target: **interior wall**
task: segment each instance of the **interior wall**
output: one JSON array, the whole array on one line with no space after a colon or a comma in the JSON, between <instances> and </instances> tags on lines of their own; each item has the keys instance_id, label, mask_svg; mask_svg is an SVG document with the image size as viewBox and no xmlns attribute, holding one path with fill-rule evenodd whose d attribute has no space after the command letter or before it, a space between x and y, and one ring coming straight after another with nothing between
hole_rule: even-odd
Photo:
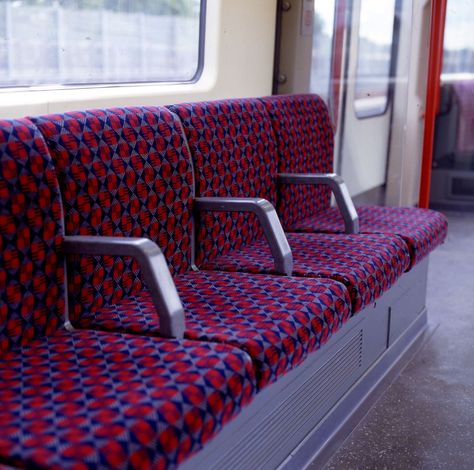
<instances>
[{"instance_id":1,"label":"interior wall","mask_svg":"<svg viewBox=\"0 0 474 470\"><path fill-rule=\"evenodd\" d=\"M312 33L313 27L312 23L305 28L302 26L303 16L303 8L308 0L293 0L282 2L281 23L280 60L278 73L281 79L278 85L278 94L305 93L309 92L311 69L312 41ZM309 0L310 5L311 9L313 0ZM311 21L314 15L311 12Z\"/></svg>"},{"instance_id":2,"label":"interior wall","mask_svg":"<svg viewBox=\"0 0 474 470\"><path fill-rule=\"evenodd\" d=\"M80 88L63 88L51 90L0 91L0 118L9 118L97 107L147 105L158 105L185 101L268 95L272 90L276 10L277 0L207 0L204 70L201 78L194 84L119 86Z\"/></svg>"}]
</instances>

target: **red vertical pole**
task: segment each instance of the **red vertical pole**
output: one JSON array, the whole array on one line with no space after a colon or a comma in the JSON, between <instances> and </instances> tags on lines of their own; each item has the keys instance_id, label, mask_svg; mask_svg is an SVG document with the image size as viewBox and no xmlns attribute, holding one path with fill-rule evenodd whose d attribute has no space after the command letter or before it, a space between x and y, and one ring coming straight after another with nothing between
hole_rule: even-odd
<instances>
[{"instance_id":1,"label":"red vertical pole","mask_svg":"<svg viewBox=\"0 0 474 470\"><path fill-rule=\"evenodd\" d=\"M440 78L442 67L444 33L446 14L447 0L432 0L432 7L430 33L430 41L426 98L424 136L419 201L419 207L426 208L429 206L429 197L430 193L432 161L435 127L435 119L439 109L440 91Z\"/></svg>"}]
</instances>

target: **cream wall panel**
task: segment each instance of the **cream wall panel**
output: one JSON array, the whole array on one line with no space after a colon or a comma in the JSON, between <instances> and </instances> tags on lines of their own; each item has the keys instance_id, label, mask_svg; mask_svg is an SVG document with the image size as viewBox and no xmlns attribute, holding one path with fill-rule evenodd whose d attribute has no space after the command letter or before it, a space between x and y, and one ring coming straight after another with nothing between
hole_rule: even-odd
<instances>
[{"instance_id":1,"label":"cream wall panel","mask_svg":"<svg viewBox=\"0 0 474 470\"><path fill-rule=\"evenodd\" d=\"M270 94L272 89L276 7L277 0L207 0L206 45L204 71L199 81L194 84L170 85L120 86L75 89L69 88L49 90L35 90L11 92L0 91L0 117L8 118L97 107L168 104L182 101L254 96Z\"/></svg>"}]
</instances>

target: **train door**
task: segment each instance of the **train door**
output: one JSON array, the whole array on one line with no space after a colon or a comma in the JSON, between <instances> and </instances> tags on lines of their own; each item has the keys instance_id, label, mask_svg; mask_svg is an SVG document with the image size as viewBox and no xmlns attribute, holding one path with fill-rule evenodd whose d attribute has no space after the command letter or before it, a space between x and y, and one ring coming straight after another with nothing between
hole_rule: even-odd
<instances>
[{"instance_id":1,"label":"train door","mask_svg":"<svg viewBox=\"0 0 474 470\"><path fill-rule=\"evenodd\" d=\"M445 21L444 41L442 55L442 66L440 80L439 101L436 111L435 131L433 145L431 183L430 206L439 209L474 211L474 42L472 32L472 27L474 16L474 0L448 0Z\"/></svg>"},{"instance_id":2,"label":"train door","mask_svg":"<svg viewBox=\"0 0 474 470\"><path fill-rule=\"evenodd\" d=\"M396 0L353 0L350 15L346 61L346 74L343 100L344 108L339 156L336 169L345 179L352 195L358 195L385 185L392 111L392 100L394 85L392 79L395 74L395 69L398 40L397 7Z\"/></svg>"}]
</instances>

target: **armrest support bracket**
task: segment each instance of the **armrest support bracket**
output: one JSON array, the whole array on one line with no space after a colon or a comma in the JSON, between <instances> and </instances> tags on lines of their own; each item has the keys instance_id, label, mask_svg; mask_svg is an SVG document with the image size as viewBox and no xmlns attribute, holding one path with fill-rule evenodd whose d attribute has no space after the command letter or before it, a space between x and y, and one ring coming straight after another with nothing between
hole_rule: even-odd
<instances>
[{"instance_id":1,"label":"armrest support bracket","mask_svg":"<svg viewBox=\"0 0 474 470\"><path fill-rule=\"evenodd\" d=\"M185 323L184 309L174 283L164 256L159 247L149 239L143 238L133 238L102 236L65 236L64 241L64 250L66 254L102 256L106 255L115 256L129 256L135 258L138 262L145 282L151 295L160 320L160 332L163 336L181 339L184 335Z\"/></svg>"},{"instance_id":2,"label":"armrest support bracket","mask_svg":"<svg viewBox=\"0 0 474 470\"><path fill-rule=\"evenodd\" d=\"M286 184L322 185L326 185L330 187L336 199L337 204L344 220L346 233L351 234L355 234L359 233L359 220L358 215L344 180L339 175L332 173L327 174L281 173L278 176L279 182Z\"/></svg>"},{"instance_id":3,"label":"armrest support bracket","mask_svg":"<svg viewBox=\"0 0 474 470\"><path fill-rule=\"evenodd\" d=\"M275 209L269 201L261 198L206 197L199 197L195 199L195 209L202 211L237 212L250 212L256 214L262 227L274 258L275 270L281 274L291 275L293 268L293 260L292 253L285 234Z\"/></svg>"}]
</instances>

